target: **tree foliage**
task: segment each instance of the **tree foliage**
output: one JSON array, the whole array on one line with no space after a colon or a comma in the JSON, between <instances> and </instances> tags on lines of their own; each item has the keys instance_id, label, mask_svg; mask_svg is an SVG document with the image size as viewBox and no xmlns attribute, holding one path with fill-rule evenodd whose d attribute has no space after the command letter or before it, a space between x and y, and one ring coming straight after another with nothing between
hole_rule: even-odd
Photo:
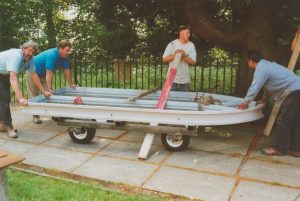
<instances>
[{"instance_id":1,"label":"tree foliage","mask_svg":"<svg viewBox=\"0 0 300 201\"><path fill-rule=\"evenodd\" d=\"M298 0L275 0L271 3L267 0L182 0L94 0L87 1L79 0L22 0L18 1L2 0L0 4L0 34L1 50L12 47L16 47L29 38L35 39L40 45L40 50L55 46L60 39L70 39L73 43L77 53L96 53L100 56L123 57L133 52L148 52L154 55L160 56L168 42L177 37L176 27L181 24L188 24L192 26L193 40L198 50L206 51L215 46L242 53L249 48L254 48L262 50L266 56L273 59L287 60L290 42L296 29L300 24L300 5Z\"/></svg>"}]
</instances>

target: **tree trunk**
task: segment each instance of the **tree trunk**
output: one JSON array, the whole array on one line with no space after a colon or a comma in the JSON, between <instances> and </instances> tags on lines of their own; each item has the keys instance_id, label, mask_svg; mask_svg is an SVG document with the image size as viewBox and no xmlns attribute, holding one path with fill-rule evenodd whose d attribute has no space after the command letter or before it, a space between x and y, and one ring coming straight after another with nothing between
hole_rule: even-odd
<instances>
[{"instance_id":1,"label":"tree trunk","mask_svg":"<svg viewBox=\"0 0 300 201\"><path fill-rule=\"evenodd\" d=\"M270 2L266 0L261 0L259 1L255 0L251 1L250 7L247 8L247 12L242 17L243 22L238 25L232 23L231 25L220 23L215 17L208 13L206 7L201 7L201 4L204 5L203 1L186 0L186 3L184 7L186 19L190 22L192 29L198 37L215 42L218 45L226 49L237 52L241 55L240 65L238 71L237 88L236 95L241 96L245 95L252 80L252 72L248 69L245 55L248 49L256 49L262 52L265 58L265 59L275 61L284 65L287 65L281 62L286 61L287 49L279 45L277 41L279 31L274 17L280 8L279 4L275 2L270 7Z\"/></svg>"},{"instance_id":2,"label":"tree trunk","mask_svg":"<svg viewBox=\"0 0 300 201\"><path fill-rule=\"evenodd\" d=\"M48 47L51 48L55 47L57 46L56 37L57 36L53 19L54 18L52 4L52 0L44 0L44 3L46 7L46 33L48 41Z\"/></svg>"}]
</instances>

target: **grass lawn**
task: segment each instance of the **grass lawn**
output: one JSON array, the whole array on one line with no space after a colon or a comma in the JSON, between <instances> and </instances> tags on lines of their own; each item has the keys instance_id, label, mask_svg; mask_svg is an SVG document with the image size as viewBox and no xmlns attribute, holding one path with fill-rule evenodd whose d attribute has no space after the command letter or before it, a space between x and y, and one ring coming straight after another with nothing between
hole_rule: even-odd
<instances>
[{"instance_id":1,"label":"grass lawn","mask_svg":"<svg viewBox=\"0 0 300 201\"><path fill-rule=\"evenodd\" d=\"M62 180L40 176L33 174L10 169L8 169L7 173L9 184L9 192L11 201L112 201L116 200L121 201L156 201L167 200L164 198L154 197L138 195L130 195L103 189L101 187L99 184L87 183L80 182L80 183L70 181Z\"/></svg>"}]
</instances>

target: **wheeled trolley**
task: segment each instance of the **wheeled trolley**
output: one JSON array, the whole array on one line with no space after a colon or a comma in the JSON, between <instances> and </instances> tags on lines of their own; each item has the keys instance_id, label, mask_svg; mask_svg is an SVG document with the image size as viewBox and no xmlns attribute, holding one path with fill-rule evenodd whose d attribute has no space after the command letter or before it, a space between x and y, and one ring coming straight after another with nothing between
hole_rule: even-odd
<instances>
[{"instance_id":1,"label":"wheeled trolley","mask_svg":"<svg viewBox=\"0 0 300 201\"><path fill-rule=\"evenodd\" d=\"M35 115L50 116L60 125L69 126L68 132L73 141L80 143L88 143L93 139L97 128L131 130L137 130L146 133L160 133L162 143L168 150L175 151L179 151L183 150L189 145L190 137L197 135L197 128L200 126L206 126L236 124L257 120L263 117L262 109L264 105L257 105L253 101L247 110L240 110L235 107L244 100L236 97L198 92L171 92L164 110L154 109L161 91L156 91L145 96L143 98L132 101L132 98L137 97L142 93L148 92L145 90L121 89L95 88L87 88L79 87L75 90L68 88L63 88L56 91L54 95L49 98L42 96L38 96L29 100L28 106L23 109L24 112ZM205 96L211 96L218 104L203 105L197 101ZM74 105L74 100L80 96L81 104ZM148 152L150 147L143 148L143 145L140 152L144 151ZM147 137L151 135L146 135L143 144L147 142Z\"/></svg>"}]
</instances>

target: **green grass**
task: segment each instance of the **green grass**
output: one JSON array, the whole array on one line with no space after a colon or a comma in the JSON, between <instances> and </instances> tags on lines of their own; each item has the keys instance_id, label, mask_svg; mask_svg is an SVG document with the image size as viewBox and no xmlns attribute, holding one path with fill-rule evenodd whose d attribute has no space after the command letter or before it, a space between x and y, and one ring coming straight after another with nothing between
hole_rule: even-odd
<instances>
[{"instance_id":1,"label":"green grass","mask_svg":"<svg viewBox=\"0 0 300 201\"><path fill-rule=\"evenodd\" d=\"M32 174L10 169L8 169L7 173L9 184L9 193L11 201L159 201L166 200L165 198L145 196L139 195L130 195L103 189L101 187L99 184L91 183L86 183L80 182L80 183L63 180L53 179L55 178L44 177Z\"/></svg>"}]
</instances>

